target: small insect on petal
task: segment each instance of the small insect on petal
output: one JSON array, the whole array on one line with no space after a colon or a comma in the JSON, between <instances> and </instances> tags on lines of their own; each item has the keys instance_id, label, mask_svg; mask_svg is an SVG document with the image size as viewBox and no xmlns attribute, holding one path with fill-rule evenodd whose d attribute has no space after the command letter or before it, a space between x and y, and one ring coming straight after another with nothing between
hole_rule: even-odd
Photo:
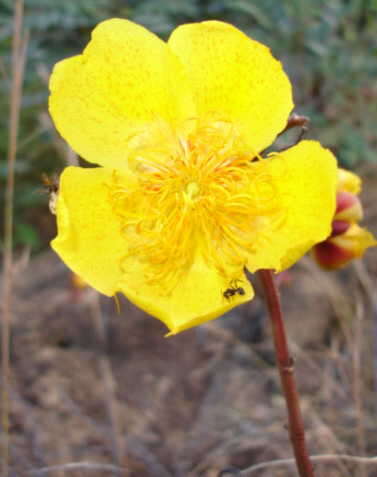
<instances>
[{"instance_id":1,"label":"small insect on petal","mask_svg":"<svg viewBox=\"0 0 377 477\"><path fill-rule=\"evenodd\" d=\"M240 281L241 280L233 280L229 283L230 287L226 289L223 293L224 298L228 300L229 300L237 294L241 296L245 295L245 290L241 286L237 286Z\"/></svg>"},{"instance_id":2,"label":"small insect on petal","mask_svg":"<svg viewBox=\"0 0 377 477\"><path fill-rule=\"evenodd\" d=\"M42 181L46 191L49 195L49 206L50 212L54 215L56 215L56 204L58 196L59 188L59 184L57 175L49 176L43 172L42 176Z\"/></svg>"}]
</instances>

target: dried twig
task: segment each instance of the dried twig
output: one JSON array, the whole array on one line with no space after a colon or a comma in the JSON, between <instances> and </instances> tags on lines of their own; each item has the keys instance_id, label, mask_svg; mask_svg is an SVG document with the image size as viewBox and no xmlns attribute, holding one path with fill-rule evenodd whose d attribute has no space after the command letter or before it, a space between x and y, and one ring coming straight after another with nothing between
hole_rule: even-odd
<instances>
[{"instance_id":1,"label":"dried twig","mask_svg":"<svg viewBox=\"0 0 377 477\"><path fill-rule=\"evenodd\" d=\"M353 263L353 266L360 284L366 296L368 301L371 308L372 320L373 331L372 344L373 356L374 378L374 388L377 393L377 296L374 284L369 274L367 269L362 261L358 260Z\"/></svg>"},{"instance_id":2,"label":"dried twig","mask_svg":"<svg viewBox=\"0 0 377 477\"><path fill-rule=\"evenodd\" d=\"M113 472L127 471L128 469L123 467L119 467L114 465L108 464L95 463L87 462L71 462L66 464L50 466L32 470L28 472L28 475L33 475L38 476L42 474L46 474L50 472L59 471L82 470L97 471Z\"/></svg>"},{"instance_id":3,"label":"dried twig","mask_svg":"<svg viewBox=\"0 0 377 477\"><path fill-rule=\"evenodd\" d=\"M370 457L366 457L354 456L343 454L338 455L334 454L323 454L325 455L310 456L311 462L330 462L334 460L340 460L353 463L358 464L372 465L377 464L377 456ZM249 467L239 472L238 476L249 476L250 474L263 469L282 466L286 465L291 466L295 464L295 459L292 458L288 459L282 459L260 463Z\"/></svg>"},{"instance_id":4,"label":"dried twig","mask_svg":"<svg viewBox=\"0 0 377 477\"><path fill-rule=\"evenodd\" d=\"M99 294L93 290L93 296L89 303L90 308L97 336L101 346L101 353L99 353L99 368L104 386L104 400L112 431L113 454L118 465L122 462L124 452L122 442L122 435L121 420L119 415L119 411L116 399L116 382L112 370L111 364L106 354L108 346L107 339L107 334L101 308Z\"/></svg>"},{"instance_id":5,"label":"dried twig","mask_svg":"<svg viewBox=\"0 0 377 477\"><path fill-rule=\"evenodd\" d=\"M355 316L353 324L353 334L354 338L350 346L352 354L352 391L356 414L357 418L356 429L358 448L358 453L365 455L366 444L364 426L363 403L362 376L361 354L363 349L363 328L364 308L359 290L357 290ZM360 477L367 477L366 471L363 467L360 473Z\"/></svg>"},{"instance_id":6,"label":"dried twig","mask_svg":"<svg viewBox=\"0 0 377 477\"><path fill-rule=\"evenodd\" d=\"M4 251L3 274L2 306L3 310L2 325L2 373L3 377L2 400L2 477L7 477L9 472L9 383L10 367L9 348L11 320L12 271L13 227L13 208L15 165L17 149L17 142L22 90L28 35L22 33L23 17L23 0L15 0L12 51L12 79L10 97L10 116L9 137L7 161L7 180L5 194L4 225Z\"/></svg>"}]
</instances>

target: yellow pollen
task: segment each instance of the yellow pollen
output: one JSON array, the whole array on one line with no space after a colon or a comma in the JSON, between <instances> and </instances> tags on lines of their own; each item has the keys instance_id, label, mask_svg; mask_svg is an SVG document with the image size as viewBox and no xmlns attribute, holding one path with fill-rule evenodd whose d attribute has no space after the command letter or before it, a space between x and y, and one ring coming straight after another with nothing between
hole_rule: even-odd
<instances>
[{"instance_id":1,"label":"yellow pollen","mask_svg":"<svg viewBox=\"0 0 377 477\"><path fill-rule=\"evenodd\" d=\"M246 150L234 126L227 122L216 121L202 124L198 123L184 138L180 137L167 144L153 135L153 144L160 144L158 152L147 145L137 150L137 167L134 172L134 181L127 180L127 187L122 186L121 177L115 176L110 188L110 199L121 220L127 250L121 265L126 268L128 258L138 256L141 263L145 265L150 283L156 284L166 293L170 293L194 261L199 252L209 264L225 275L231 273L237 274L246 263L248 255L255 245L259 224L263 222L263 217L275 216L280 211L270 187L273 182L269 178L252 160L256 155ZM166 151L160 148L165 143ZM165 130L163 137L169 137Z\"/></svg>"}]
</instances>

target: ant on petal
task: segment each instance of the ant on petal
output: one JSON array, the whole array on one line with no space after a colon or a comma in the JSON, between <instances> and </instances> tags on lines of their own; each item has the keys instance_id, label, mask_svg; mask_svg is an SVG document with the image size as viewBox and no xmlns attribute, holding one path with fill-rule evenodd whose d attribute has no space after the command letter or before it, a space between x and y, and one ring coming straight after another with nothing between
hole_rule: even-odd
<instances>
[{"instance_id":1,"label":"ant on petal","mask_svg":"<svg viewBox=\"0 0 377 477\"><path fill-rule=\"evenodd\" d=\"M230 286L223 293L223 297L229 301L231 298L238 294L239 295L245 295L245 290L238 284L243 282L240 280L232 280L229 284Z\"/></svg>"}]
</instances>

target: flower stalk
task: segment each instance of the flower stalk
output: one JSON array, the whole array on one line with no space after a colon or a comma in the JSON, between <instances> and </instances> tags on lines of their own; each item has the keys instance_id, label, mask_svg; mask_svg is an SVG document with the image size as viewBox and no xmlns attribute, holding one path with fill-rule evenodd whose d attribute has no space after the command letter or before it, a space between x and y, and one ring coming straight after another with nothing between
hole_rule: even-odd
<instances>
[{"instance_id":1,"label":"flower stalk","mask_svg":"<svg viewBox=\"0 0 377 477\"><path fill-rule=\"evenodd\" d=\"M294 452L297 467L300 477L314 477L314 471L307 450L305 436L304 426L299 404L299 395L297 390L294 372L294 362L289 352L284 324L278 291L275 283L272 271L268 270L260 270L258 273L264 289L266 301L272 326L273 336L277 362L288 413L289 429L290 438Z\"/></svg>"}]
</instances>

